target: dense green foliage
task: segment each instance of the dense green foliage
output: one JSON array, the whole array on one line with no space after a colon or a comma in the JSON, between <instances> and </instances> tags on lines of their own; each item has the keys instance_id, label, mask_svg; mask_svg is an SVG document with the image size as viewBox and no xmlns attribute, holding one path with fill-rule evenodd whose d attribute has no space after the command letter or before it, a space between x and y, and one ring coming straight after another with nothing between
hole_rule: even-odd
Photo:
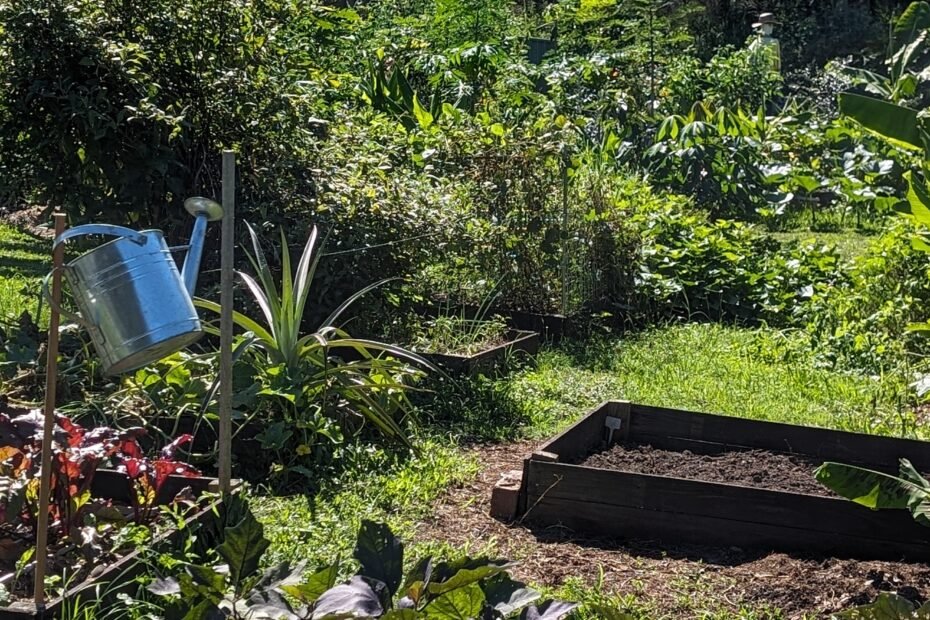
<instances>
[{"instance_id":1,"label":"dense green foliage","mask_svg":"<svg viewBox=\"0 0 930 620\"><path fill-rule=\"evenodd\" d=\"M363 519L387 520L407 535L442 489L473 476L476 465L451 446L457 441L547 436L605 397L871 432L922 435L912 410L926 395L930 285L928 160L925 109L930 9L893 2L773 1L784 71L777 73L750 30L757 6L743 1L561 0L516 4L485 0L381 0L338 7L312 0L187 0L128 3L122 0L0 0L0 208L6 213L34 207L63 208L73 224L92 221L161 227L182 243L191 222L179 206L188 195L219 196L219 152L238 152L238 202L240 262L234 395L237 473L275 491L307 490L312 498L260 498L245 538L262 550L247 557L251 577L214 570L226 553L185 563L175 583L160 583L169 608L198 597L200 613L264 602L305 616L320 599L304 575L258 565L302 555L318 570L343 553ZM191 460L209 470L215 457L217 355L212 337L124 378L104 378L86 336L66 326L61 353L60 405L83 423L105 419L123 431L144 422L154 438L192 431ZM44 338L36 291L46 241L0 226L0 397L39 401L44 379ZM451 380L403 349L476 351L501 336L514 312L567 315L574 336L511 375ZM395 557L390 576L368 572L345 584L328 568L326 586L378 606L386 617L417 617L401 607ZM482 579L448 590L476 616L491 597ZM414 605L425 614L446 595L441 580ZM588 592L580 617L595 617L599 596ZM212 265L206 265L204 297L215 300ZM220 306L201 300L205 316L213 319Z\"/></svg>"}]
</instances>

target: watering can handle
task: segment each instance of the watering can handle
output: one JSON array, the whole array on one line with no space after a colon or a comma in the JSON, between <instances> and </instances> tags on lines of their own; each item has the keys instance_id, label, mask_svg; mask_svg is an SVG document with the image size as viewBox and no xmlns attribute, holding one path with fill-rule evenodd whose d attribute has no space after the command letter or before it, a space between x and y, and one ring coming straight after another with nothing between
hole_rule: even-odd
<instances>
[{"instance_id":1,"label":"watering can handle","mask_svg":"<svg viewBox=\"0 0 930 620\"><path fill-rule=\"evenodd\" d=\"M102 224L88 224L68 229L55 239L53 245L53 249L63 242L76 237L88 235L104 235L128 238L131 241L141 246L145 245L148 237L144 234L128 228L114 225Z\"/></svg>"},{"instance_id":2,"label":"watering can handle","mask_svg":"<svg viewBox=\"0 0 930 620\"><path fill-rule=\"evenodd\" d=\"M70 239L81 236L90 235L106 235L126 238L141 246L146 244L147 240L146 235L125 227L105 224L89 224L71 228L56 237L53 244L53 249ZM83 317L65 310L55 303L50 294L48 283L55 270L46 275L42 282L42 293L48 304L62 315L88 329L94 329L93 325Z\"/></svg>"},{"instance_id":3,"label":"watering can handle","mask_svg":"<svg viewBox=\"0 0 930 620\"><path fill-rule=\"evenodd\" d=\"M61 315L77 323L90 330L94 328L91 323L79 315L65 310L55 303L49 291L49 280L57 269L64 269L63 267L54 269L47 274L43 279L41 284L42 294L48 304Z\"/></svg>"}]
</instances>

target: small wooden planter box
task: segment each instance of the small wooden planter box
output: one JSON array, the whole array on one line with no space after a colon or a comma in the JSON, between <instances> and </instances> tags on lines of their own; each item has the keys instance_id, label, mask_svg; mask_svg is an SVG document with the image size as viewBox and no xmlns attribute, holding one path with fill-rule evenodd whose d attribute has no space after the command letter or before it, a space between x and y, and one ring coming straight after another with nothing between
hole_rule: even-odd
<instances>
[{"instance_id":1,"label":"small wooden planter box","mask_svg":"<svg viewBox=\"0 0 930 620\"><path fill-rule=\"evenodd\" d=\"M107 567L98 575L68 588L63 596L47 600L44 611L40 613L32 602L19 602L7 607L0 607L0 620L26 620L49 619L58 617L66 600L72 602L86 596L86 600L96 600L96 586L108 587L108 596L115 594L121 584L126 585L141 572L142 567L137 561L141 552L133 551L121 557ZM128 503L131 491L131 482L125 474L110 470L100 470L95 475L92 484L92 497L109 499ZM213 490L216 485L216 478L191 478L180 476L171 476L164 484L157 499L158 503L166 503L185 487L190 487L196 496L208 490ZM186 520L189 525L209 522L216 504L201 508ZM167 542L176 542L182 534L182 530L171 530L154 539L150 544L155 545Z\"/></svg>"},{"instance_id":2,"label":"small wooden planter box","mask_svg":"<svg viewBox=\"0 0 930 620\"><path fill-rule=\"evenodd\" d=\"M536 332L546 340L557 341L563 337L570 335L573 329L572 317L554 313L537 313L494 307L483 311L484 316L492 316L499 315L505 319L509 327L516 330ZM436 305L423 305L417 307L417 313L427 317L435 317L440 311ZM467 318L473 318L479 314L479 307L466 305L456 309L463 311Z\"/></svg>"},{"instance_id":3,"label":"small wooden planter box","mask_svg":"<svg viewBox=\"0 0 930 620\"><path fill-rule=\"evenodd\" d=\"M522 354L529 356L535 355L538 351L540 338L538 333L529 331L509 330L505 335L507 342L468 356L456 354L441 354L437 353L423 354L424 358L447 371L457 373L473 373L498 369L503 369L511 355Z\"/></svg>"},{"instance_id":4,"label":"small wooden planter box","mask_svg":"<svg viewBox=\"0 0 930 620\"><path fill-rule=\"evenodd\" d=\"M930 443L668 409L615 401L605 403L525 460L519 512L531 523L564 526L578 533L771 550L792 550L866 559L930 560L930 529L917 524L906 510L873 511L844 499L571 465L564 461L579 459L606 444L608 420L615 429L612 441L624 440L664 449L709 454L757 448L823 460L843 462L895 473L901 457L908 458L920 472L930 472Z\"/></svg>"}]
</instances>

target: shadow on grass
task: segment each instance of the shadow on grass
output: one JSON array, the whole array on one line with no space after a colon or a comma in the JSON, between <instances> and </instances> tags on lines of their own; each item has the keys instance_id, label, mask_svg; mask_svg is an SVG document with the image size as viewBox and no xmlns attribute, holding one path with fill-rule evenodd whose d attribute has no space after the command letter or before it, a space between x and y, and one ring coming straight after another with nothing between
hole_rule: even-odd
<instances>
[{"instance_id":1,"label":"shadow on grass","mask_svg":"<svg viewBox=\"0 0 930 620\"><path fill-rule=\"evenodd\" d=\"M510 382L503 378L496 378L479 375L472 377L453 378L436 376L430 379L424 387L430 391L416 395L414 403L417 407L420 425L431 434L451 434L462 444L513 440L521 437L521 430L531 419L512 395Z\"/></svg>"},{"instance_id":2,"label":"shadow on grass","mask_svg":"<svg viewBox=\"0 0 930 620\"><path fill-rule=\"evenodd\" d=\"M5 256L0 257L0 277L4 278L25 277L44 277L50 268L50 265L38 260L32 259L16 258Z\"/></svg>"}]
</instances>

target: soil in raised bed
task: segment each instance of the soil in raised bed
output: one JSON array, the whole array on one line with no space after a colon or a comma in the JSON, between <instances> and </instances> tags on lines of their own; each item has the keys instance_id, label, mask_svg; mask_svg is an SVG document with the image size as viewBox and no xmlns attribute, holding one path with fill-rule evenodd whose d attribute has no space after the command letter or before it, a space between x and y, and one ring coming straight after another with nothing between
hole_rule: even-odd
<instances>
[{"instance_id":1,"label":"soil in raised bed","mask_svg":"<svg viewBox=\"0 0 930 620\"><path fill-rule=\"evenodd\" d=\"M613 445L608 449L585 457L577 463L585 466L651 475L656 475L761 488L772 490L833 497L834 494L814 479L813 472L822 462L799 456L762 450L731 451L713 455L697 454L687 451L675 451L656 448L650 445L624 442Z\"/></svg>"}]
</instances>

